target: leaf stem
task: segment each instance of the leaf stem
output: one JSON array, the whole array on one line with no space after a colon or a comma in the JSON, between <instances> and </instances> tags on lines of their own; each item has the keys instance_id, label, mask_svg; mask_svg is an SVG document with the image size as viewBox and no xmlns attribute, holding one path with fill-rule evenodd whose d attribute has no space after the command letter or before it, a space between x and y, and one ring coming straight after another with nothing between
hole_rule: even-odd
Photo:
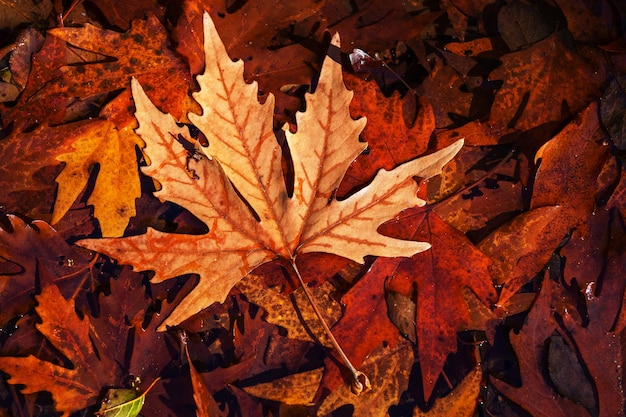
<instances>
[{"instance_id":1,"label":"leaf stem","mask_svg":"<svg viewBox=\"0 0 626 417\"><path fill-rule=\"evenodd\" d=\"M321 312L315 302L311 293L304 282L302 277L298 269L294 257L291 260L291 265L306 296L306 297L314 311L331 342L336 352L337 352L345 366L348 368L352 375L353 379L351 385L351 391L358 396L362 392L371 390L371 384L367 375L355 368L337 341L328 325L324 319Z\"/></svg>"}]
</instances>

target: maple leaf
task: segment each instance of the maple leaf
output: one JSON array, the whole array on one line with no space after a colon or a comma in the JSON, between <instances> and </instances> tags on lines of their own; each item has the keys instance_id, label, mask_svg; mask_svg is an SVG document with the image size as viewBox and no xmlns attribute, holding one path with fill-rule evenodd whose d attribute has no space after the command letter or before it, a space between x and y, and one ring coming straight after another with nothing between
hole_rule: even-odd
<instances>
[{"instance_id":1,"label":"maple leaf","mask_svg":"<svg viewBox=\"0 0 626 417\"><path fill-rule=\"evenodd\" d=\"M456 333L469 324L470 315L464 300L464 288L470 288L485 306L490 306L497 298L489 270L491 261L471 244L464 234L453 228L437 216L430 207L408 210L397 219L382 226L393 236L409 236L431 242L433 246L431 251L417 254L407 259L397 260L384 258L376 260L373 267L380 271L381 275L389 278L388 289L404 295L416 298L416 317L406 317L407 321L414 321L418 345L425 399L429 399L448 355L455 352L457 348ZM452 309L451 305L459 306Z\"/></svg>"},{"instance_id":2,"label":"maple leaf","mask_svg":"<svg viewBox=\"0 0 626 417\"><path fill-rule=\"evenodd\" d=\"M423 205L424 201L416 197L417 185L412 176L432 177L462 148L462 140L433 154L406 163L391 171L380 171L370 184L345 200L335 200L334 194L348 166L368 145L358 140L366 119L353 120L348 112L352 94L343 86L341 65L329 56L325 59L316 91L306 97L307 111L296 115L298 130L294 133L284 129L294 168L294 191L290 198L281 167L281 149L272 131L273 95L261 104L258 100L256 83L247 84L243 79L243 62L230 60L209 16L204 15L205 71L197 80L201 90L193 95L202 108L204 115L188 114L189 120L204 133L210 144L208 149L190 139L188 128L179 126L171 115L161 113L146 96L138 81L133 80L132 87L139 127L137 132L146 143L146 152L152 164L142 170L160 182L162 188L155 194L162 200L169 200L186 208L210 227L207 235L176 235L150 230L144 235L118 239L89 239L80 241L79 245L107 254L138 269L154 269L156 274L152 282L159 282L178 275L195 272L201 276L198 285L162 325L174 325L215 302L222 302L234 285L257 266L278 257L287 258L294 267L297 255L314 252L328 252L359 262L367 255L394 257L412 255L431 247L426 243L394 239L377 233L378 225L407 207ZM335 35L331 48L338 48L339 38Z\"/></svg>"}]
</instances>

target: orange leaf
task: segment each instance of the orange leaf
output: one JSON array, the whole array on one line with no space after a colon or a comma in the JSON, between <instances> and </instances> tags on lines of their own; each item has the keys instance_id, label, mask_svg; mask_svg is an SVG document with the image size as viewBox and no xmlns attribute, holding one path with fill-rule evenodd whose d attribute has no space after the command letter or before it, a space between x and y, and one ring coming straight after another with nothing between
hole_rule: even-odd
<instances>
[{"instance_id":1,"label":"orange leaf","mask_svg":"<svg viewBox=\"0 0 626 417\"><path fill-rule=\"evenodd\" d=\"M40 391L48 391L52 393L57 410L63 412L64 416L93 404L99 395L102 387L109 385L114 381L118 367L105 356L101 357L102 361L95 360L96 356L90 336L90 325L89 318L79 319L75 312L73 300L65 300L56 286L51 285L44 288L37 298L39 305L36 310L42 321L37 327L54 345L58 350L72 362L73 368L69 369L37 358L31 355L24 357L0 357L0 369L11 375L10 384L25 384L24 393L32 393Z\"/></svg>"},{"instance_id":2,"label":"orange leaf","mask_svg":"<svg viewBox=\"0 0 626 417\"><path fill-rule=\"evenodd\" d=\"M157 273L152 282L159 282L181 274L194 272L200 275L199 284L182 302L162 326L177 324L215 302L222 302L235 284L258 265L281 256L293 263L299 254L327 251L361 263L365 255L388 256L410 256L429 247L427 243L394 239L377 233L379 225L406 207L423 205L424 201L416 197L417 185L413 176L432 177L462 148L462 140L433 154L406 163L391 171L380 171L370 185L344 200L335 200L334 194L348 166L367 145L358 139L365 124L365 119L352 120L348 107L353 95L343 86L341 65L330 56L325 59L316 91L306 96L307 111L296 115L298 130L285 132L294 168L294 185L293 196L288 192L281 166L282 152L272 130L272 95L262 105L258 100L256 83L246 84L243 79L243 63L229 58L210 18L205 14L205 72L197 78L201 90L193 95L203 109L203 115L189 114L188 118L203 132L210 144L208 148L191 139L187 127L180 127L171 115L161 113L147 97L138 81L133 80L132 87L140 127L137 132L147 144L146 152L152 163L142 171L159 181L161 188L156 194L161 200L171 201L186 208L207 224L210 230L206 235L178 235L149 230L146 234L122 239L91 239L80 241L80 245L112 256L139 269L153 269ZM339 39L336 35L330 49L334 57L338 51Z\"/></svg>"}]
</instances>

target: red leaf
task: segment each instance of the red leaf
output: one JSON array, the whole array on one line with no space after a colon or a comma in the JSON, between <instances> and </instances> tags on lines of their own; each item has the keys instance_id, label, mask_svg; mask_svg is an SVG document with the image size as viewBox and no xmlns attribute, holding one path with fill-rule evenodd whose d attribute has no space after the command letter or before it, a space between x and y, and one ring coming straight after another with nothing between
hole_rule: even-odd
<instances>
[{"instance_id":1,"label":"red leaf","mask_svg":"<svg viewBox=\"0 0 626 417\"><path fill-rule=\"evenodd\" d=\"M373 350L382 345L394 347L397 342L399 333L387 315L387 308L384 291L385 280L393 273L395 265L400 262L399 258L390 258L388 263L374 264L370 269L351 289L347 294L342 297L342 302L346 307L345 313L337 324L332 328L332 332L355 367L358 368ZM352 378L347 372L342 378L342 374L345 370L336 357L325 359L325 370L316 398L320 399L338 387L345 380L350 385Z\"/></svg>"},{"instance_id":2,"label":"red leaf","mask_svg":"<svg viewBox=\"0 0 626 417\"><path fill-rule=\"evenodd\" d=\"M489 271L491 261L470 243L464 234L453 228L443 221L430 209L415 209L404 212L396 221L387 223L381 227L381 232L397 237L427 241L432 244L431 249L400 261L391 259L379 258L375 263L374 267L381 263L392 267L387 274L390 278L388 290L417 298L417 309L416 330L424 391L424 398L428 401L448 355L457 351L456 332L469 323L470 317L463 295L463 287L469 287L484 304L491 305L497 298Z\"/></svg>"}]
</instances>

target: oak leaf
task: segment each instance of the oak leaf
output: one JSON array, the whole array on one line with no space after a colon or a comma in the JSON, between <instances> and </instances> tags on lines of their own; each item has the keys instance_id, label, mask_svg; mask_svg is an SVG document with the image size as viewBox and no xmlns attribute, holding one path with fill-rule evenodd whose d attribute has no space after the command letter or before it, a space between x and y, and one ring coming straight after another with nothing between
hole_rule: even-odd
<instances>
[{"instance_id":1,"label":"oak leaf","mask_svg":"<svg viewBox=\"0 0 626 417\"><path fill-rule=\"evenodd\" d=\"M0 264L0 325L4 325L18 315L26 313L34 304L32 296L38 285L44 286L55 283L61 286L61 291L69 296L77 291L77 284L89 273L89 267L87 259L67 244L64 239L46 223L42 221L33 221L29 225L15 215L7 215L6 222L0 223L0 259L7 261Z\"/></svg>"},{"instance_id":2,"label":"oak leaf","mask_svg":"<svg viewBox=\"0 0 626 417\"><path fill-rule=\"evenodd\" d=\"M101 360L97 360L96 352L90 336L90 319L86 316L82 321L75 313L74 300L66 300L55 285L48 285L37 298L39 305L36 310L43 322L36 327L72 362L72 369L41 360L33 355L25 357L0 357L0 369L10 375L9 384L24 384L23 393L32 393L40 391L48 391L52 393L57 410L68 416L74 411L79 410L93 404L99 395L102 387L112 384L119 376L119 367L107 355L100 355Z\"/></svg>"},{"instance_id":3,"label":"oak leaf","mask_svg":"<svg viewBox=\"0 0 626 417\"><path fill-rule=\"evenodd\" d=\"M380 171L368 186L343 201L335 199L334 194L348 166L368 145L358 140L366 119L353 120L348 111L352 95L343 85L340 64L330 56L325 59L315 93L306 95L307 111L296 115L298 131L284 130L294 169L293 193L289 193L281 166L281 149L272 129L273 95L263 103L258 102L256 83L247 84L243 79L243 62L230 60L209 16L204 16L205 71L197 80L201 90L193 95L203 109L203 115L188 113L188 119L209 139L209 148L192 139L186 126L180 126L171 115L161 113L147 97L137 80L133 80L132 87L139 127L137 132L146 143L146 152L152 163L142 171L160 182L161 188L156 194L161 200L168 200L186 208L210 227L207 235L176 235L148 229L147 234L119 239L90 239L79 241L80 245L109 255L140 270L153 269L156 273L153 282L159 282L178 275L195 272L201 276L198 285L160 327L177 324L215 302L222 302L235 284L258 265L279 257L289 260L295 268L297 255L328 251L360 263L365 256L407 257L429 248L427 243L395 239L379 234L376 229L383 222L409 206L419 206L426 203L416 197L417 185L413 176L432 177L462 148L462 140L433 154L406 163L391 171ZM338 52L339 38L334 36L330 54Z\"/></svg>"},{"instance_id":4,"label":"oak leaf","mask_svg":"<svg viewBox=\"0 0 626 417\"><path fill-rule=\"evenodd\" d=\"M143 141L132 131L132 125L119 129L109 121L96 121L90 127L91 132L75 141L73 145L74 152L59 154L56 159L67 164L56 180L59 186L51 223L56 224L67 212L86 186L91 176L91 168L98 163L100 168L95 184L87 203L94 206L94 216L99 222L103 236L122 236L130 218L136 214L135 199L140 197L141 193L135 151L135 146L143 147Z\"/></svg>"},{"instance_id":5,"label":"oak leaf","mask_svg":"<svg viewBox=\"0 0 626 417\"><path fill-rule=\"evenodd\" d=\"M547 386L543 374L544 364L545 342L553 333L558 326L551 312L551 294L556 284L546 277L543 286L535 304L527 317L523 328L517 335L511 335L511 343L517 354L522 382L521 387L514 387L496 379L491 379L494 386L505 396L522 406L534 416L583 416L588 415L584 407L556 394L553 388Z\"/></svg>"}]
</instances>

